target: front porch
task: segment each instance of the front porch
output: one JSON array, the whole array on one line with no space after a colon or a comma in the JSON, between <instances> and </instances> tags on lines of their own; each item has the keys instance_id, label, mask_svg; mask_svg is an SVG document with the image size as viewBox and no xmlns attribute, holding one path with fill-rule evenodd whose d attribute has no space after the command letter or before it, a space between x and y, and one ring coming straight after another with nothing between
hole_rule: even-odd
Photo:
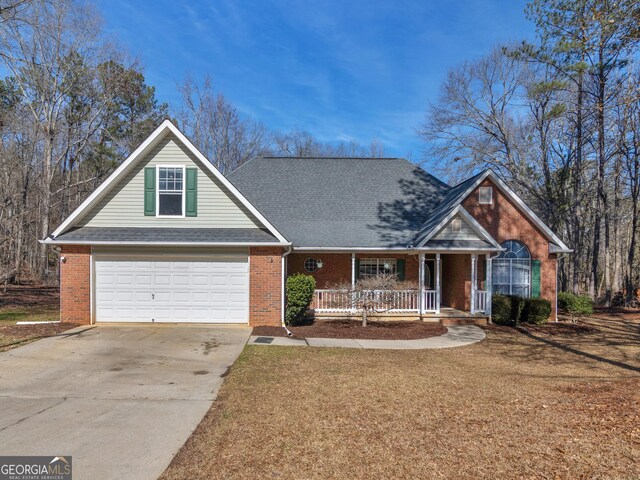
<instances>
[{"instance_id":1,"label":"front porch","mask_svg":"<svg viewBox=\"0 0 640 480\"><path fill-rule=\"evenodd\" d=\"M440 321L450 324L463 323L486 323L491 316L491 256L486 253L448 253L416 252L411 254L397 255L365 253L337 254L294 254L288 269L290 274L297 272L311 274L316 278L317 286L309 313L315 318L326 319L353 317L358 315L357 303L364 297L382 306L370 315L372 319ZM379 273L398 275L398 288L391 290L362 290L357 288L358 279ZM320 265L317 269L306 268Z\"/></svg>"},{"instance_id":2,"label":"front porch","mask_svg":"<svg viewBox=\"0 0 640 480\"><path fill-rule=\"evenodd\" d=\"M482 312L472 313L449 307L442 307L439 313L429 312L420 314L418 311L386 311L373 313L368 315L369 321L412 321L439 322L446 326L451 325L463 325L467 324L484 325L488 324L490 319L486 313ZM345 319L360 319L357 312L347 309L338 311L318 310L313 308L313 303L309 313L314 319L322 320Z\"/></svg>"}]
</instances>

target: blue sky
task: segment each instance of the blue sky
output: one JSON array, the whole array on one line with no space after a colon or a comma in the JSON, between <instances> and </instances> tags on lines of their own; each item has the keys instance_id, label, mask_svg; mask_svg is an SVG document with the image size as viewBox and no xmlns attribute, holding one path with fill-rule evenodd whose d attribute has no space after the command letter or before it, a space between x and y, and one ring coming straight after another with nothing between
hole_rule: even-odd
<instances>
[{"instance_id":1,"label":"blue sky","mask_svg":"<svg viewBox=\"0 0 640 480\"><path fill-rule=\"evenodd\" d=\"M423 149L416 132L428 104L436 100L440 86L450 68L463 61L481 56L500 43L534 37L534 28L524 15L525 0L350 1L219 1L195 0L184 2L164 0L97 0L105 22L105 29L142 62L148 83L156 86L159 99L176 106L181 101L176 87L188 73L197 81L209 73L215 85L242 113L260 121L272 129L282 131L294 129L307 130L323 141L355 140L367 145L373 138L382 141L387 156L407 156L420 161Z\"/></svg>"}]
</instances>

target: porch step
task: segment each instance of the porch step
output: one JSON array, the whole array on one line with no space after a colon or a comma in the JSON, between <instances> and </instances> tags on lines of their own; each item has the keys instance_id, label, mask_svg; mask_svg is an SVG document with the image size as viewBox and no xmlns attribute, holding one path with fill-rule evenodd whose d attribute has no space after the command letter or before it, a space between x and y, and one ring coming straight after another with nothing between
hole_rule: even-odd
<instances>
[{"instance_id":1,"label":"porch step","mask_svg":"<svg viewBox=\"0 0 640 480\"><path fill-rule=\"evenodd\" d=\"M488 325L488 317L461 317L457 318L451 317L441 318L440 321L443 326L475 325L482 326Z\"/></svg>"}]
</instances>

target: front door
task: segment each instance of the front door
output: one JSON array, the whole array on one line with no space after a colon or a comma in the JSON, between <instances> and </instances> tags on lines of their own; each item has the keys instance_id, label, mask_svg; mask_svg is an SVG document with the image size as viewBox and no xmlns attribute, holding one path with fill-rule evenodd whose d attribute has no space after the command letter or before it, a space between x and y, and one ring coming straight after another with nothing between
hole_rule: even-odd
<instances>
[{"instance_id":1,"label":"front door","mask_svg":"<svg viewBox=\"0 0 640 480\"><path fill-rule=\"evenodd\" d=\"M426 259L425 262L424 276L425 274L424 283L424 288L427 290L435 290L436 286L435 281L435 259Z\"/></svg>"}]
</instances>

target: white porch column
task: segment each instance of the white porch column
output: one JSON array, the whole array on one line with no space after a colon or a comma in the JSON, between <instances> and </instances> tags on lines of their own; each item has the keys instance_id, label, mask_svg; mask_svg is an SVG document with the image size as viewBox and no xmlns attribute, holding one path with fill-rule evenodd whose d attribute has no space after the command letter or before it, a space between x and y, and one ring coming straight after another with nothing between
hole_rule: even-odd
<instances>
[{"instance_id":1,"label":"white porch column","mask_svg":"<svg viewBox=\"0 0 640 480\"><path fill-rule=\"evenodd\" d=\"M475 301L476 283L477 277L476 273L477 263L477 255L472 253L471 258L471 287L470 310L471 313L475 313Z\"/></svg>"},{"instance_id":2,"label":"white porch column","mask_svg":"<svg viewBox=\"0 0 640 480\"><path fill-rule=\"evenodd\" d=\"M425 253L419 253L419 293L418 302L419 314L423 315L425 306L424 305L424 281Z\"/></svg>"},{"instance_id":3,"label":"white porch column","mask_svg":"<svg viewBox=\"0 0 640 480\"><path fill-rule=\"evenodd\" d=\"M491 254L486 254L485 279L485 289L487 292L487 303L485 312L487 316L491 317L492 299L492 265Z\"/></svg>"},{"instance_id":4,"label":"white porch column","mask_svg":"<svg viewBox=\"0 0 640 480\"><path fill-rule=\"evenodd\" d=\"M356 254L352 252L351 261L351 281L352 289L354 289L355 288L356 278L355 266L356 262Z\"/></svg>"},{"instance_id":5,"label":"white porch column","mask_svg":"<svg viewBox=\"0 0 640 480\"><path fill-rule=\"evenodd\" d=\"M351 298L352 304L352 310L354 313L356 309L355 306L355 295L356 273L356 256L355 252L353 252L351 258L351 280L352 294L351 292L352 300Z\"/></svg>"},{"instance_id":6,"label":"white porch column","mask_svg":"<svg viewBox=\"0 0 640 480\"><path fill-rule=\"evenodd\" d=\"M435 274L436 290L436 304L435 306L436 310L436 314L440 313L441 294L440 289L440 280L441 258L441 254L436 252L436 270Z\"/></svg>"}]
</instances>

